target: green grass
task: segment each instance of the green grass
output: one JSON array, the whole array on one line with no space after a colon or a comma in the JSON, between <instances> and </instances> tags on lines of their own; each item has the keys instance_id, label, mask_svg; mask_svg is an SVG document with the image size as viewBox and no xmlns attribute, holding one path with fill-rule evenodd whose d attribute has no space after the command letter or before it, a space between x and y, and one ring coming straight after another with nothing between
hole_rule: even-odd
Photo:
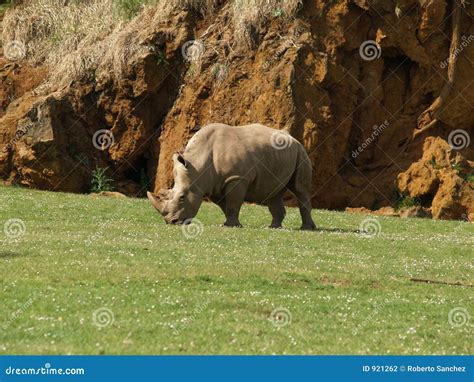
<instances>
[{"instance_id":1,"label":"green grass","mask_svg":"<svg viewBox=\"0 0 474 382\"><path fill-rule=\"evenodd\" d=\"M130 19L138 14L142 7L148 4L155 2L157 0L115 0L115 5L120 14L125 17Z\"/></svg>"},{"instance_id":2,"label":"green grass","mask_svg":"<svg viewBox=\"0 0 474 382\"><path fill-rule=\"evenodd\" d=\"M467 354L473 351L473 318L462 325L462 319L474 314L473 291L471 287L411 282L412 277L468 284L473 282L474 227L471 223L378 217L379 235L371 237L356 231L367 216L319 210L312 212L320 230L316 232L300 232L298 210L289 208L283 231L266 229L271 217L264 207L244 206L241 218L244 229L220 228L224 217L215 205L204 204L197 217L203 224L202 233L194 238L187 238L180 227L166 225L145 199L117 199L0 187L0 354L349 354ZM108 308L115 318L108 326L98 327L92 316L100 308ZM275 308L285 308L292 319L286 325L276 325L269 320ZM24 224L24 235L13 238L5 222L19 218ZM449 311L461 307L461 325L453 326L448 321Z\"/></svg>"},{"instance_id":3,"label":"green grass","mask_svg":"<svg viewBox=\"0 0 474 382\"><path fill-rule=\"evenodd\" d=\"M0 18L2 18L4 14L11 5L12 4L8 1L5 3L0 3Z\"/></svg>"}]
</instances>

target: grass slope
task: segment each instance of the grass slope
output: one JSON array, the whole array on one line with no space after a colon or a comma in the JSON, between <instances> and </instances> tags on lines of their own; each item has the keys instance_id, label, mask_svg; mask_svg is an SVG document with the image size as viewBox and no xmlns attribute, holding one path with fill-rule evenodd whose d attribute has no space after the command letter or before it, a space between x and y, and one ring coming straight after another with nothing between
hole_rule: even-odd
<instances>
[{"instance_id":1,"label":"grass slope","mask_svg":"<svg viewBox=\"0 0 474 382\"><path fill-rule=\"evenodd\" d=\"M211 204L204 204L197 218L203 223L202 233L194 238L187 238L180 227L165 225L146 200L102 198L0 187L0 353L15 354L61 353L74 354L203 354L274 354L459 354L472 353L473 327L473 289L468 287L410 282L411 277L473 283L473 225L468 223L377 217L381 230L377 237L368 237L356 231L367 216L314 210L315 221L322 230L316 232L300 232L298 210L289 208L285 230L265 229L271 219L265 207L244 206L242 214L243 229L220 228L223 218L219 209ZM26 230L22 236L15 238L10 219L22 219ZM448 317L450 311L456 312L449 324ZM281 309L274 320L272 314L275 309Z\"/></svg>"}]
</instances>

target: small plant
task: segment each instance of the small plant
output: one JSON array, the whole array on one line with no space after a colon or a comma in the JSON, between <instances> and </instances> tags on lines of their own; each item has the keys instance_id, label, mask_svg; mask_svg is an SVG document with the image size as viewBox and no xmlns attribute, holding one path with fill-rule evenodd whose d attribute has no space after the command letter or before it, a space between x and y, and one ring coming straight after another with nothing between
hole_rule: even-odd
<instances>
[{"instance_id":1,"label":"small plant","mask_svg":"<svg viewBox=\"0 0 474 382\"><path fill-rule=\"evenodd\" d=\"M221 83L225 80L228 75L228 69L226 65L225 64L215 63L211 69L211 71L212 75L217 83Z\"/></svg>"},{"instance_id":2,"label":"small plant","mask_svg":"<svg viewBox=\"0 0 474 382\"><path fill-rule=\"evenodd\" d=\"M130 19L137 15L144 5L150 2L149 0L115 0L115 5L117 10L120 15L127 19Z\"/></svg>"},{"instance_id":3,"label":"small plant","mask_svg":"<svg viewBox=\"0 0 474 382\"><path fill-rule=\"evenodd\" d=\"M428 163L435 169L440 169L443 167L439 165L436 162L436 161L434 154Z\"/></svg>"},{"instance_id":4,"label":"small plant","mask_svg":"<svg viewBox=\"0 0 474 382\"><path fill-rule=\"evenodd\" d=\"M470 183L473 182L474 182L474 173L470 173L470 174L466 176L466 181Z\"/></svg>"},{"instance_id":5,"label":"small plant","mask_svg":"<svg viewBox=\"0 0 474 382\"><path fill-rule=\"evenodd\" d=\"M12 1L11 0L7 0L5 1L0 1L0 16L2 16L8 8L9 7L12 5Z\"/></svg>"},{"instance_id":6,"label":"small plant","mask_svg":"<svg viewBox=\"0 0 474 382\"><path fill-rule=\"evenodd\" d=\"M92 173L91 188L91 193L95 193L107 191L113 191L113 185L112 187L113 180L107 177L106 172L109 168L101 168L97 166Z\"/></svg>"},{"instance_id":7,"label":"small plant","mask_svg":"<svg viewBox=\"0 0 474 382\"><path fill-rule=\"evenodd\" d=\"M276 8L273 12L273 17L276 18L280 17L284 15L284 11L280 8Z\"/></svg>"},{"instance_id":8,"label":"small plant","mask_svg":"<svg viewBox=\"0 0 474 382\"><path fill-rule=\"evenodd\" d=\"M168 64L168 62L164 53L160 50L156 50L155 53L156 64L159 66Z\"/></svg>"},{"instance_id":9,"label":"small plant","mask_svg":"<svg viewBox=\"0 0 474 382\"><path fill-rule=\"evenodd\" d=\"M421 205L421 201L416 197L411 197L409 194L405 193L398 193L398 199L396 203L396 209L397 211L403 208L409 208Z\"/></svg>"},{"instance_id":10,"label":"small plant","mask_svg":"<svg viewBox=\"0 0 474 382\"><path fill-rule=\"evenodd\" d=\"M191 64L186 72L186 77L193 77L198 74L198 67L195 63L191 63Z\"/></svg>"},{"instance_id":11,"label":"small plant","mask_svg":"<svg viewBox=\"0 0 474 382\"><path fill-rule=\"evenodd\" d=\"M462 172L463 168L461 164L459 163L453 163L451 166L451 167L459 176L461 172Z\"/></svg>"}]
</instances>

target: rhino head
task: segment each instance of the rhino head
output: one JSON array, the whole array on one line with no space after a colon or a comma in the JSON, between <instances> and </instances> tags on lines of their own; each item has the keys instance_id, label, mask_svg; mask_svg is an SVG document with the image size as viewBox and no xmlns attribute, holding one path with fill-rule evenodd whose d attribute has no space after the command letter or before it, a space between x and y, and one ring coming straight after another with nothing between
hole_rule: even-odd
<instances>
[{"instance_id":1,"label":"rhino head","mask_svg":"<svg viewBox=\"0 0 474 382\"><path fill-rule=\"evenodd\" d=\"M174 171L174 185L172 189L164 190L160 190L157 195L147 192L148 198L153 206L164 218L167 224L189 224L196 215L199 209L203 199L203 195L193 183L193 179L196 179L197 175L195 170L191 164L180 154L177 153L173 155Z\"/></svg>"}]
</instances>

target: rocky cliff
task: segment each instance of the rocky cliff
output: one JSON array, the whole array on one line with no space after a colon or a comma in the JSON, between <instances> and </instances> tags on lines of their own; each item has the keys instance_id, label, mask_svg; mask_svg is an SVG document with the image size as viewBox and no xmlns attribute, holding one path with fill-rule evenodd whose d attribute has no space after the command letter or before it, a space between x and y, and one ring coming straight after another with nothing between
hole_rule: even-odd
<instances>
[{"instance_id":1,"label":"rocky cliff","mask_svg":"<svg viewBox=\"0 0 474 382\"><path fill-rule=\"evenodd\" d=\"M474 4L459 0L339 1L182 1L166 10L159 4L145 7L138 15L107 30L103 27L91 42L86 36L73 42L73 48L53 60L48 52L55 44L38 53L35 32L51 33L38 13L29 12L32 0L9 11L4 19L3 42L4 57L0 59L0 176L7 182L43 189L88 192L92 171L96 166L107 167L118 191L139 196L147 186L155 190L172 184L170 155L182 148L199 128L210 122L221 122L234 125L256 122L287 131L303 143L314 163L312 204L320 208L341 209L354 206L374 209L397 204L408 198L430 209L435 218L467 219L474 214L474 69Z\"/></svg>"}]
</instances>

